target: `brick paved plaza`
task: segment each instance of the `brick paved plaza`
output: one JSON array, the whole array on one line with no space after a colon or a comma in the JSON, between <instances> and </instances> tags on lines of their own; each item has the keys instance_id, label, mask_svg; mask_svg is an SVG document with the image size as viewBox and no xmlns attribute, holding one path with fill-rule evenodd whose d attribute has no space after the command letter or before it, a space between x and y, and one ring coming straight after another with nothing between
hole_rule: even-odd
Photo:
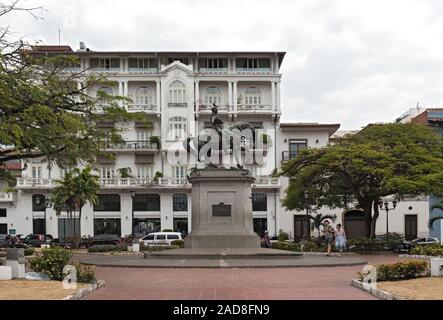
<instances>
[{"instance_id":1,"label":"brick paved plaza","mask_svg":"<svg viewBox=\"0 0 443 320\"><path fill-rule=\"evenodd\" d=\"M154 269L120 268L97 268L97 277L106 281L106 286L88 296L87 300L214 300L281 300L314 299L353 300L376 299L370 295L350 286L351 279L355 278L362 266L350 267L296 268L244 269ZM363 257L372 264L389 263L401 260L393 255L374 255Z\"/></svg>"}]
</instances>

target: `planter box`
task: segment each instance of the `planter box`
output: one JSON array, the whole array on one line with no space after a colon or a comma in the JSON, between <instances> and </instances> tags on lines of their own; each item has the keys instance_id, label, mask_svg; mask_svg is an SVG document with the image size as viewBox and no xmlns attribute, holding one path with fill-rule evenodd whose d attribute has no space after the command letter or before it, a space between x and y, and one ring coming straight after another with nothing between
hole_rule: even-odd
<instances>
[{"instance_id":1,"label":"planter box","mask_svg":"<svg viewBox=\"0 0 443 320\"><path fill-rule=\"evenodd\" d=\"M431 261L431 276L436 277L443 277L443 258L432 258Z\"/></svg>"},{"instance_id":2,"label":"planter box","mask_svg":"<svg viewBox=\"0 0 443 320\"><path fill-rule=\"evenodd\" d=\"M12 280L12 268L8 266L0 266L0 281L8 281Z\"/></svg>"}]
</instances>

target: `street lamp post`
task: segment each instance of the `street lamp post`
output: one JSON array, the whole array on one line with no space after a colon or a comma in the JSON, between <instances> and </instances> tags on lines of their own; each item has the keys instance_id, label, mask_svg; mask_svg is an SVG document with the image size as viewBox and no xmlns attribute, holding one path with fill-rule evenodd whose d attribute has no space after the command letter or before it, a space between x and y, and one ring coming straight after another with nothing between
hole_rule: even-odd
<instances>
[{"instance_id":1,"label":"street lamp post","mask_svg":"<svg viewBox=\"0 0 443 320\"><path fill-rule=\"evenodd\" d=\"M386 213L386 245L389 250L389 212L395 210L397 206L398 202L397 198L392 201L392 207L389 207L389 202L380 200L379 204L380 210L383 210L384 209Z\"/></svg>"},{"instance_id":2,"label":"street lamp post","mask_svg":"<svg viewBox=\"0 0 443 320\"><path fill-rule=\"evenodd\" d=\"M305 240L310 241L310 233L311 229L310 226L310 220L309 209L308 202L309 196L308 191L305 191L304 194L304 196L306 204L306 219L307 233L306 231L307 239Z\"/></svg>"},{"instance_id":3,"label":"street lamp post","mask_svg":"<svg viewBox=\"0 0 443 320\"><path fill-rule=\"evenodd\" d=\"M51 204L49 200L45 195L44 204L44 235L46 238L47 230L47 209L51 207ZM35 203L38 205L42 204L42 200L40 196L39 196L35 198Z\"/></svg>"},{"instance_id":4,"label":"street lamp post","mask_svg":"<svg viewBox=\"0 0 443 320\"><path fill-rule=\"evenodd\" d=\"M134 243L134 201L136 196L136 192L134 191L130 191L130 195L132 200L132 215L131 230L132 240Z\"/></svg>"}]
</instances>

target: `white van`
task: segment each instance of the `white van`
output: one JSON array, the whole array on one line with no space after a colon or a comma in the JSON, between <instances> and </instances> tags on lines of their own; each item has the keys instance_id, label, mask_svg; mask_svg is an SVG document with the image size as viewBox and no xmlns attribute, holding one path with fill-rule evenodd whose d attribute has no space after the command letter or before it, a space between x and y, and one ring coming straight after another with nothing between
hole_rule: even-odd
<instances>
[{"instance_id":1,"label":"white van","mask_svg":"<svg viewBox=\"0 0 443 320\"><path fill-rule=\"evenodd\" d=\"M183 240L183 237L181 233L173 232L160 232L158 233L152 233L140 239L140 244L147 246L161 245L170 246L173 241L182 240Z\"/></svg>"}]
</instances>

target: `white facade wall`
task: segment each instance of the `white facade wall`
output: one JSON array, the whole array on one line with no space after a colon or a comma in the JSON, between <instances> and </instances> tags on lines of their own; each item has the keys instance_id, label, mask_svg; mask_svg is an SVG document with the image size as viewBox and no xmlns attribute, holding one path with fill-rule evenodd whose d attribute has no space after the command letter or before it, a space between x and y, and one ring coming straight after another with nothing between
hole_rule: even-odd
<instances>
[{"instance_id":1,"label":"white facade wall","mask_svg":"<svg viewBox=\"0 0 443 320\"><path fill-rule=\"evenodd\" d=\"M120 72L110 73L108 79L114 83L109 85L115 94L126 96L135 100L127 106L129 111L144 111L152 115L153 127L148 130L150 136L159 136L161 140L161 149L148 152L154 157L154 163L146 166L152 167L152 175L160 171L164 177L160 186L136 185L128 185L123 181L118 179L117 170L121 168L131 168L132 174L136 178L140 166L134 162L139 151L131 150L112 150L116 155L115 163L106 165L114 168L117 181L116 185L108 185L101 190L101 194L120 194L120 212L95 212L92 206L88 204L84 207L81 222L82 236L94 236L94 219L119 219L121 224L121 236L131 235L132 217L132 200L129 192L133 190L140 194L160 194L160 211L148 212L134 212L134 219L160 219L162 229L174 229L174 219L188 218L188 232L192 231L191 210L191 186L187 184L177 184L175 180L174 165L184 165L191 169L196 164L187 164L187 155L183 148L183 142L172 138L169 134L170 123L174 117L186 118L187 137L195 137L205 127L205 123L210 121L210 110L200 106L206 104L207 88L216 87L220 89L220 116L228 126L240 122L248 122L260 125L271 138L263 165L248 165L247 167L258 178L253 187L253 193L266 194L268 210L253 212L254 218L267 220L267 228L272 235L277 234L280 229L292 234L294 233L294 215L303 213L286 212L281 203L289 181L283 178L271 180L270 176L274 170L280 168L283 158L283 152L289 151L289 140L294 139L306 140L310 148L322 147L328 144L330 135L329 129L314 125L308 128L280 128L281 102L280 82L282 77L279 71L279 58L267 52L261 55L271 59L271 69L267 72L252 70L248 72L236 72L234 57L228 57L229 65L226 71L209 73L199 72L197 57L189 58L189 66L176 61L168 65L160 62L160 72L129 72L127 58L121 58ZM23 181L19 182L17 195L13 202L0 202L0 208L7 208L7 218L0 218L0 224L7 224L7 229L23 235L33 233L33 219L45 217L43 212L32 212L32 194L47 194L51 188L51 179L60 179L62 170L56 166L49 168L46 163L38 163L38 159L30 162L22 175ZM390 224L393 232L404 233L404 214L417 213L419 218L419 235L424 235L427 231L425 219L427 219L426 202L410 203L414 210L409 210L409 204L400 203L397 213L393 213ZM186 92L182 106L170 104L170 86L177 81L183 83ZM46 232L58 237L58 217L50 207L46 212ZM173 194L186 194L188 198L188 212L173 212ZM259 106L247 107L245 98L246 90L251 87L258 88L261 95ZM123 124L125 130L123 137L125 141L135 141L140 140L134 123ZM140 105L136 95L138 89L147 87L150 94L150 105ZM325 209L320 212L337 214L340 222L342 210ZM384 216L382 212L378 225L378 232L384 233ZM90 65L88 56L82 56L82 66L86 68ZM39 167L40 176L35 176L35 166Z\"/></svg>"}]
</instances>

